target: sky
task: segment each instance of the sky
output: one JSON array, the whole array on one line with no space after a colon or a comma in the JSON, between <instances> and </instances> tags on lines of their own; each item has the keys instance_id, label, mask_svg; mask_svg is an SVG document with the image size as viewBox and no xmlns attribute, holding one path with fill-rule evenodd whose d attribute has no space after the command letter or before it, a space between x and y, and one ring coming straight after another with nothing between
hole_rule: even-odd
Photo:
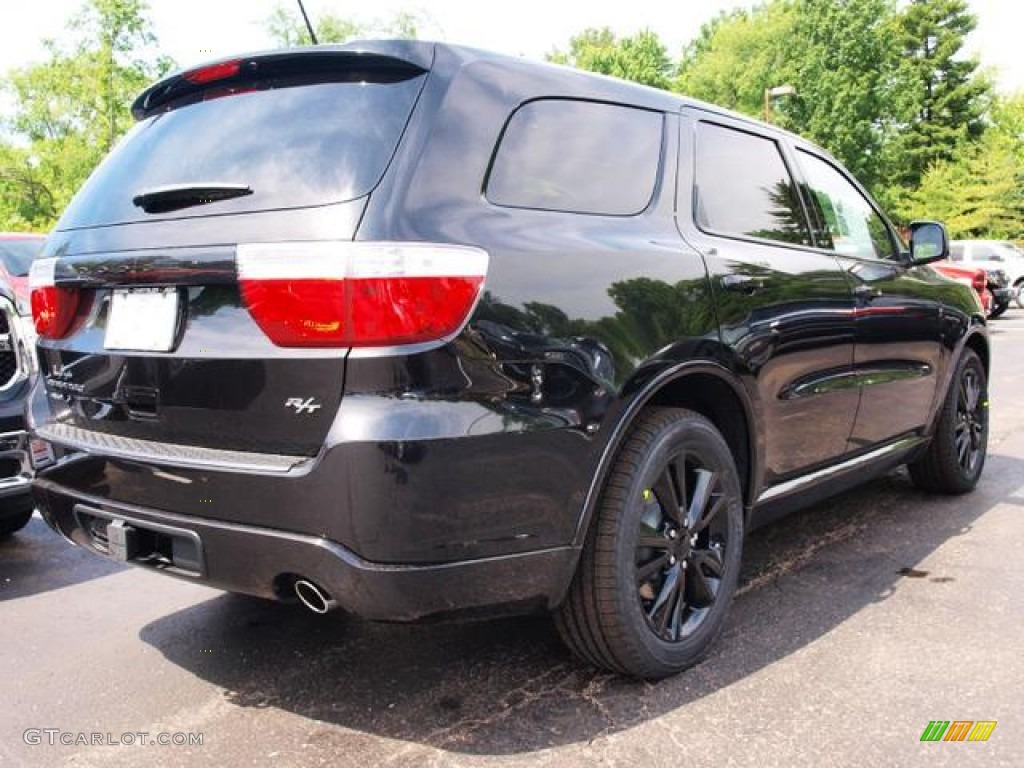
<instances>
[{"instance_id":1,"label":"sky","mask_svg":"<svg viewBox=\"0 0 1024 768\"><path fill-rule=\"evenodd\" d=\"M510 3L466 0L379 0L361 3L332 0L303 0L312 19L324 10L365 22L389 17L399 10L415 11L428 20L421 30L421 36L539 59L556 47L565 48L570 37L585 28L607 26L624 36L648 27L658 33L673 57L696 35L701 25L721 10L753 4L734 0L518 0ZM264 24L278 0L149 0L150 14L161 49L183 67L212 58L270 47ZM83 4L81 0L0 0L0 73L43 59L42 38L60 36L68 18ZM1017 0L969 0L980 24L968 44L970 52L979 55L984 66L995 68L998 88L1005 92L1024 91L1024 57L1017 47L1020 43ZM298 8L294 0L280 0L286 7Z\"/></svg>"}]
</instances>

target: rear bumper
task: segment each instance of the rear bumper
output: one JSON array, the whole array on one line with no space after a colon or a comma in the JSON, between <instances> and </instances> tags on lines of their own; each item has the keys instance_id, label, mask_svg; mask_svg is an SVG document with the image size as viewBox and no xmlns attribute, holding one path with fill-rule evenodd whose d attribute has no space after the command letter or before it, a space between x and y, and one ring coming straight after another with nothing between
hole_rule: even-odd
<instances>
[{"instance_id":1,"label":"rear bumper","mask_svg":"<svg viewBox=\"0 0 1024 768\"><path fill-rule=\"evenodd\" d=\"M1010 287L1003 288L991 289L995 302L999 304L1008 303L1016 298L1018 292L1016 288Z\"/></svg>"},{"instance_id":2,"label":"rear bumper","mask_svg":"<svg viewBox=\"0 0 1024 768\"><path fill-rule=\"evenodd\" d=\"M521 613L551 609L563 599L578 553L571 546L442 564L383 564L366 561L341 545L326 538L240 524L181 515L116 502L72 491L44 478L34 483L33 494L46 522L68 540L98 554L222 589L263 597L290 600L292 583L299 577L318 583L344 610L373 620L408 621L436 615L486 613ZM126 552L99 533L112 520L149 542L162 541L159 545L147 543ZM152 556L154 546L167 556Z\"/></svg>"}]
</instances>

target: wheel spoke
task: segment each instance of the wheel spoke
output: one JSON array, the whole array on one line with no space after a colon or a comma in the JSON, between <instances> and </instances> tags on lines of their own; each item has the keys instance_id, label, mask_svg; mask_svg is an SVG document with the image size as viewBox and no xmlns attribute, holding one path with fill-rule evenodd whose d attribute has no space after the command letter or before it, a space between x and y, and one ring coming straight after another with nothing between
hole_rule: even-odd
<instances>
[{"instance_id":1,"label":"wheel spoke","mask_svg":"<svg viewBox=\"0 0 1024 768\"><path fill-rule=\"evenodd\" d=\"M708 469L697 469L693 493L686 516L686 528L692 532L700 530L702 518L709 501L717 474Z\"/></svg>"},{"instance_id":2,"label":"wheel spoke","mask_svg":"<svg viewBox=\"0 0 1024 768\"><path fill-rule=\"evenodd\" d=\"M682 617L687 605L685 598L685 573L680 577L684 580L677 593L676 599L671 612L671 622L668 628L669 632L669 638L673 641L679 640L683 622Z\"/></svg>"},{"instance_id":3,"label":"wheel spoke","mask_svg":"<svg viewBox=\"0 0 1024 768\"><path fill-rule=\"evenodd\" d=\"M647 581L657 574L669 564L669 554L666 552L652 559L643 565L638 567L636 575L638 585Z\"/></svg>"},{"instance_id":4,"label":"wheel spoke","mask_svg":"<svg viewBox=\"0 0 1024 768\"><path fill-rule=\"evenodd\" d=\"M664 550L668 550L673 543L661 534L644 535L642 532L637 542L637 548L646 548Z\"/></svg>"},{"instance_id":5,"label":"wheel spoke","mask_svg":"<svg viewBox=\"0 0 1024 768\"><path fill-rule=\"evenodd\" d=\"M967 405L969 413L973 413L977 408L980 398L980 387L976 378L972 373L968 373L965 377L965 385L967 397Z\"/></svg>"},{"instance_id":6,"label":"wheel spoke","mask_svg":"<svg viewBox=\"0 0 1024 768\"><path fill-rule=\"evenodd\" d=\"M677 525L682 524L682 511L685 505L685 489L682 483L682 476L675 461L668 463L659 476L653 490L660 504L664 514L674 521Z\"/></svg>"},{"instance_id":7,"label":"wheel spoke","mask_svg":"<svg viewBox=\"0 0 1024 768\"><path fill-rule=\"evenodd\" d=\"M664 633L668 620L668 615L680 590L680 581L681 569L678 564L669 570L659 592L647 614L657 628L660 634Z\"/></svg>"}]
</instances>

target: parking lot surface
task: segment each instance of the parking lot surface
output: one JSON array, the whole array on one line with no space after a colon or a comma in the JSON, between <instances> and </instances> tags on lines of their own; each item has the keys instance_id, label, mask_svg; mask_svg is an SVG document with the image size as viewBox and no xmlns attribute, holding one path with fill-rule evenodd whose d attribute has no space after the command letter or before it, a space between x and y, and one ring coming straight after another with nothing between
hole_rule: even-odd
<instances>
[{"instance_id":1,"label":"parking lot surface","mask_svg":"<svg viewBox=\"0 0 1024 768\"><path fill-rule=\"evenodd\" d=\"M904 471L896 472L753 533L747 543L741 590L722 638L706 661L677 677L655 684L626 680L585 667L562 648L548 619L530 618L457 625L382 625L224 594L108 562L64 543L36 517L25 531L0 544L0 765L140 766L216 765L223 766L646 766L1020 766L1024 748L1024 567L1024 311L1015 309L992 324L991 438L988 466L977 492L962 498L929 497L913 489ZM996 721L986 742L921 742L921 735L931 721ZM159 733L171 740L200 736L202 744L156 744Z\"/></svg>"}]
</instances>

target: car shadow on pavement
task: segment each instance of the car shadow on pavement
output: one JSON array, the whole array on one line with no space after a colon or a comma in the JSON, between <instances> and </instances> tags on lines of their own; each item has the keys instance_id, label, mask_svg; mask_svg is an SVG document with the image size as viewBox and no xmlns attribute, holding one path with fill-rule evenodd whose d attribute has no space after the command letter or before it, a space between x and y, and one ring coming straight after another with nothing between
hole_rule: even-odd
<instances>
[{"instance_id":1,"label":"car shadow on pavement","mask_svg":"<svg viewBox=\"0 0 1024 768\"><path fill-rule=\"evenodd\" d=\"M140 637L175 664L225 690L226 699L240 707L274 707L312 719L309 738L323 748L352 748L356 733L402 740L452 752L485 755L524 753L595 738L635 726L722 689L814 642L865 607L891 596L904 578L918 578L955 594L957 573L928 573L921 562L941 545L969 531L974 521L992 507L1016 494L1024 462L997 454L976 493L960 497L927 497L912 487L905 471L896 472L752 533L748 540L740 591L723 635L704 663L659 684L629 680L588 668L566 652L546 618L511 619L467 624L379 625L336 613L318 617L294 606L230 596L218 597L157 620L141 629Z\"/></svg>"},{"instance_id":2,"label":"car shadow on pavement","mask_svg":"<svg viewBox=\"0 0 1024 768\"><path fill-rule=\"evenodd\" d=\"M10 536L0 540L0 601L30 596L65 587L115 573L127 567L97 556L92 553L73 546L52 530L36 513L25 528Z\"/></svg>"}]
</instances>

